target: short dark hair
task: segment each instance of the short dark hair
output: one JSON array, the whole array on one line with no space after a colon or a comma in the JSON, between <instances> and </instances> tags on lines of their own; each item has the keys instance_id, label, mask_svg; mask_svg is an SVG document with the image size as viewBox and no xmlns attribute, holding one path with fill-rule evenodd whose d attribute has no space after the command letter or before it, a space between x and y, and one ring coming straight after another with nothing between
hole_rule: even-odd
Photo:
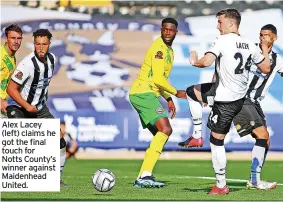
<instances>
[{"instance_id":1,"label":"short dark hair","mask_svg":"<svg viewBox=\"0 0 283 202\"><path fill-rule=\"evenodd\" d=\"M52 35L48 29L39 29L34 32L33 33L34 38L38 37L39 36L44 37L42 36L46 36L49 40L52 38Z\"/></svg>"},{"instance_id":2,"label":"short dark hair","mask_svg":"<svg viewBox=\"0 0 283 202\"><path fill-rule=\"evenodd\" d=\"M8 33L9 31L13 31L17 32L21 34L23 33L21 28L16 24L12 24L6 28L5 29L5 33L6 37L8 37Z\"/></svg>"},{"instance_id":3,"label":"short dark hair","mask_svg":"<svg viewBox=\"0 0 283 202\"><path fill-rule=\"evenodd\" d=\"M178 25L178 22L173 18L164 18L162 21L161 25L162 23L162 25L166 23L170 23L175 25L177 29Z\"/></svg>"},{"instance_id":4,"label":"short dark hair","mask_svg":"<svg viewBox=\"0 0 283 202\"><path fill-rule=\"evenodd\" d=\"M220 11L216 14L216 17L218 17L222 15L225 15L225 18L230 18L236 20L237 25L239 26L241 21L241 16L240 12L236 9L232 8L227 8L229 9L225 9Z\"/></svg>"},{"instance_id":5,"label":"short dark hair","mask_svg":"<svg viewBox=\"0 0 283 202\"><path fill-rule=\"evenodd\" d=\"M268 30L275 34L276 36L277 34L277 29L274 25L270 24L266 24L268 25L264 25L261 29L262 30Z\"/></svg>"}]
</instances>

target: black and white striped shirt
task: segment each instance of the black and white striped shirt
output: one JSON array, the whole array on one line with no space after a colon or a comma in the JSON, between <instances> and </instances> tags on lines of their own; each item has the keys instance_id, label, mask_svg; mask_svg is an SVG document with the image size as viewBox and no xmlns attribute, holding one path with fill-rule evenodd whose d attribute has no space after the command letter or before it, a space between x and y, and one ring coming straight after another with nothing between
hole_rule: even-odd
<instances>
[{"instance_id":1,"label":"black and white striped shirt","mask_svg":"<svg viewBox=\"0 0 283 202\"><path fill-rule=\"evenodd\" d=\"M247 97L248 97L253 101L261 101L265 96L268 91L271 84L277 72L283 76L283 59L276 53L272 51L271 51L270 55L269 53L271 64L271 70L269 74L263 74L257 66L253 65L251 68L249 80L249 89L247 93Z\"/></svg>"},{"instance_id":2,"label":"black and white striped shirt","mask_svg":"<svg viewBox=\"0 0 283 202\"><path fill-rule=\"evenodd\" d=\"M20 94L24 100L26 100L29 104L34 105L40 108L47 100L47 95L49 84L51 80L53 73L54 68L55 58L54 54L50 53L47 54L47 64L40 61L37 57L33 51L21 61L18 65L11 78L15 82L21 86Z\"/></svg>"}]
</instances>

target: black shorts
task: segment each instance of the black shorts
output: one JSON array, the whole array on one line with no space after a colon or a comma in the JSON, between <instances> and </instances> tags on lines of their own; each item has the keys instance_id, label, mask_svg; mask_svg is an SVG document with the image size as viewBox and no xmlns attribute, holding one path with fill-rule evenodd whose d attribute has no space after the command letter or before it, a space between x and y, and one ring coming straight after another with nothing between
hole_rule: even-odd
<instances>
[{"instance_id":1,"label":"black shorts","mask_svg":"<svg viewBox=\"0 0 283 202\"><path fill-rule=\"evenodd\" d=\"M209 106L213 106L215 94L216 92L216 87L215 83L204 83L199 85L201 85L201 94L203 102L209 105Z\"/></svg>"},{"instance_id":2,"label":"black shorts","mask_svg":"<svg viewBox=\"0 0 283 202\"><path fill-rule=\"evenodd\" d=\"M200 92L202 97L202 101L210 106L212 106L214 102L215 93L216 91L216 87L215 83L202 83L204 84L199 84L200 86ZM195 94L193 95L191 95L192 91L191 90L196 86L194 85L189 87L188 87L186 91L187 95L191 97L194 101L199 102L199 101Z\"/></svg>"},{"instance_id":3,"label":"black shorts","mask_svg":"<svg viewBox=\"0 0 283 202\"><path fill-rule=\"evenodd\" d=\"M50 112L47 106L45 105L44 104L43 108L36 113L32 113L28 112L22 107L21 107L14 105L9 105L7 108L7 117L10 118L54 118L54 117Z\"/></svg>"},{"instance_id":4,"label":"black shorts","mask_svg":"<svg viewBox=\"0 0 283 202\"><path fill-rule=\"evenodd\" d=\"M208 118L208 122L207 125L209 129L213 132L221 134L226 134L230 131L231 124L234 118L241 110L243 106L245 98L242 99L230 102L217 102L215 101L211 111Z\"/></svg>"},{"instance_id":5,"label":"black shorts","mask_svg":"<svg viewBox=\"0 0 283 202\"><path fill-rule=\"evenodd\" d=\"M259 127L264 126L266 127L266 122L264 114L259 103L257 102L252 102L248 97L245 101L242 109L233 120L233 122L239 135L242 137L252 133L253 130Z\"/></svg>"}]
</instances>

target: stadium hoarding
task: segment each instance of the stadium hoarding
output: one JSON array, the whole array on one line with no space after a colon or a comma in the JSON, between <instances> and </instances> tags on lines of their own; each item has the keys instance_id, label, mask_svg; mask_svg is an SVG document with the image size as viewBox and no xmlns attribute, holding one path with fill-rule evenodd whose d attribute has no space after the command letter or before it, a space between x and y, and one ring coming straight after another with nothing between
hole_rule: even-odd
<instances>
[{"instance_id":1,"label":"stadium hoarding","mask_svg":"<svg viewBox=\"0 0 283 202\"><path fill-rule=\"evenodd\" d=\"M128 99L129 87L118 87L116 88L111 88L78 93L70 93L66 95L52 95L49 97L48 104L53 114L61 119L65 121L70 134L77 140L81 148L98 148L111 149L124 148L142 150L147 148L152 136L148 130L142 128L138 115L133 109ZM184 107L174 98L177 109L177 114L175 118L170 121L173 129L173 133L170 138L165 147L166 150L179 150L177 143L186 139L192 132L192 123L187 102ZM268 130L271 137L271 145L270 150L283 150L282 138L279 124L283 122L283 117L278 108L277 112L270 110L266 115ZM230 131L225 140L226 150L250 150L254 143L254 139L249 135L243 138L239 137L234 126L232 126ZM205 146L199 150L210 150L209 141L210 132L206 125L207 117L211 108L206 106L203 110L203 123L202 134L205 140ZM161 99L162 104L166 108L166 101ZM268 96L266 105L271 103Z\"/></svg>"},{"instance_id":2,"label":"stadium hoarding","mask_svg":"<svg viewBox=\"0 0 283 202\"><path fill-rule=\"evenodd\" d=\"M55 116L65 121L68 131L77 141L80 148L120 149L121 148L143 150L147 148L151 140L152 136L148 131L142 128L137 113L131 110L120 110L117 112L96 112L95 110L86 109L73 112L60 112L51 110ZM188 113L186 112L179 112L174 119L170 120L173 129L173 133L165 146L164 150L184 150L177 146L179 141L185 140L192 132L192 123ZM266 117L268 130L270 134L271 143L270 148L271 151L283 151L283 137L281 133L280 123L283 123L283 116L276 114L268 114ZM253 138L249 135L243 138L239 137L234 126L232 126L230 131L225 138L225 147L227 151L236 150L251 150L255 142ZM205 143L202 148L189 149L192 150L210 150L210 146L209 142L210 132L206 125L208 113L204 113L203 118L203 131L202 136L204 137Z\"/></svg>"}]
</instances>

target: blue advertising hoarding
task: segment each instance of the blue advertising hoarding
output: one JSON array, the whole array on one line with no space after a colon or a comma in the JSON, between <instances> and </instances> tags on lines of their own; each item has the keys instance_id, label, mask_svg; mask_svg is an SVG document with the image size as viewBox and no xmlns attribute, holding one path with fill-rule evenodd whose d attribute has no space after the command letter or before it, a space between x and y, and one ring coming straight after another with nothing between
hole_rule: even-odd
<instances>
[{"instance_id":1,"label":"blue advertising hoarding","mask_svg":"<svg viewBox=\"0 0 283 202\"><path fill-rule=\"evenodd\" d=\"M131 110L122 110L115 112L96 112L94 110L86 109L68 113L52 111L54 115L65 121L69 129L69 131L78 142L80 148L86 148L114 149L123 148L141 150L145 150L148 146L151 140L152 136L148 130L142 128L137 113ZM170 137L164 149L167 150L180 150L181 148L177 145L179 141L186 140L191 133L192 135L192 122L189 116L189 113L179 112L174 119L170 121L173 129L173 133ZM283 137L281 132L280 124L283 123L283 116L279 114L270 114L266 116L268 129L271 136L271 143L270 150L277 151L283 151ZM233 125L230 131L227 135L225 141L225 146L226 150L251 150L254 144L254 139L249 135L243 138L238 135ZM191 149L193 150L210 150L209 140L210 132L206 126L206 122L208 114L206 112L203 116L203 130L202 134L205 140L205 145L201 148Z\"/></svg>"}]
</instances>

